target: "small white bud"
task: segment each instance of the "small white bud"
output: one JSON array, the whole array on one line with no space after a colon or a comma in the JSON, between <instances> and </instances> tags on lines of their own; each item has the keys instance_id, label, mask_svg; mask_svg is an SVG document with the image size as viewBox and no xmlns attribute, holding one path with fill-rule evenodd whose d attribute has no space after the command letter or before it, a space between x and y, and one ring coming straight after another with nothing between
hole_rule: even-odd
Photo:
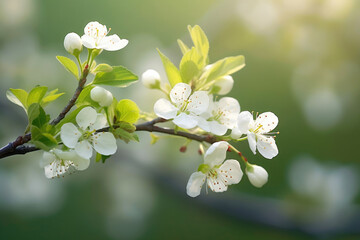
<instances>
[{"instance_id":1,"label":"small white bud","mask_svg":"<svg viewBox=\"0 0 360 240\"><path fill-rule=\"evenodd\" d=\"M229 75L228 75L226 76L225 76L220 79L218 79L214 85L215 86L219 87L220 90L216 93L220 95L225 95L229 93L232 90L234 82L233 78Z\"/></svg>"},{"instance_id":2,"label":"small white bud","mask_svg":"<svg viewBox=\"0 0 360 240\"><path fill-rule=\"evenodd\" d=\"M82 41L79 35L73 32L72 33L68 33L65 37L64 42L64 47L66 50L68 52L73 55L79 55L83 48Z\"/></svg>"},{"instance_id":3,"label":"small white bud","mask_svg":"<svg viewBox=\"0 0 360 240\"><path fill-rule=\"evenodd\" d=\"M257 165L252 165L248 163L246 168L245 171L251 184L256 187L260 188L261 187L268 181L268 174L266 170L262 167Z\"/></svg>"},{"instance_id":4,"label":"small white bud","mask_svg":"<svg viewBox=\"0 0 360 240\"><path fill-rule=\"evenodd\" d=\"M106 107L111 105L113 101L113 97L111 93L105 89L97 86L93 88L90 93L90 96L93 101L98 102L100 106L105 107Z\"/></svg>"},{"instance_id":5,"label":"small white bud","mask_svg":"<svg viewBox=\"0 0 360 240\"><path fill-rule=\"evenodd\" d=\"M142 82L145 87L150 88L159 88L160 86L160 76L158 72L152 69L149 69L143 73L142 76Z\"/></svg>"},{"instance_id":6,"label":"small white bud","mask_svg":"<svg viewBox=\"0 0 360 240\"><path fill-rule=\"evenodd\" d=\"M236 127L232 129L231 134L231 138L235 139L239 139L243 134L239 129L240 128Z\"/></svg>"}]
</instances>

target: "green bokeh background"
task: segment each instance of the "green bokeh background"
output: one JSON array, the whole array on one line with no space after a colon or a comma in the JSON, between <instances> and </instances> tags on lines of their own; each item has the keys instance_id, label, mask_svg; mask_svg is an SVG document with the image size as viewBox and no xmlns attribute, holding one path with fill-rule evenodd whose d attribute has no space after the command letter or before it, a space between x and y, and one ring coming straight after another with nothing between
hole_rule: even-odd
<instances>
[{"instance_id":1,"label":"green bokeh background","mask_svg":"<svg viewBox=\"0 0 360 240\"><path fill-rule=\"evenodd\" d=\"M238 145L251 162L262 166L269 172L269 182L261 189L253 188L245 175L240 184L230 187L228 192L222 194L204 193L201 198L193 199L186 196L185 188L187 179L203 160L197 154L197 144L193 143L184 155L177 150L185 141L181 139L160 139L159 143L151 147L148 133L141 134L141 143L119 143L119 151L105 165L93 162L88 170L63 179L47 180L38 166L40 153L9 157L0 161L0 239L260 239L306 239L319 238L342 239L358 239L360 226L358 178L352 181L355 193L334 210L334 214L321 220L329 228L323 231L310 219L303 216L317 209L327 208L325 203L300 194L294 190L289 182L290 169L294 162L311 158L326 169L350 168L355 176L359 175L359 158L356 154L359 143L359 110L360 18L360 6L356 0L293 0L253 1L249 0L147 1L143 0L121 1L92 1L0 0L0 139L2 146L22 133L27 120L21 109L7 101L5 94L8 87L29 89L40 83L67 93L47 110L55 116L66 103L76 84L57 62L54 56L67 54L63 48L63 38L69 32L76 32L81 36L86 23L96 20L112 28L111 32L129 40L129 45L121 51L101 53L99 60L114 65L124 65L139 75L148 68L154 68L165 76L155 49L159 48L178 64L181 52L176 45L176 39L180 38L190 44L186 26L199 24L208 35L210 43L210 62L228 56L243 54L246 59L246 67L234 75L235 86L229 95L238 99L242 109L258 112L272 111L280 118L278 129L281 133L276 140L280 153L275 159L267 160L250 152L246 143ZM125 89L111 89L117 98L130 98L138 102L141 109L148 110L160 95L144 88L140 82ZM271 217L271 208L275 200L279 211L289 218L283 221L292 227L276 225L277 216ZM325 222L339 219L346 226L338 231ZM243 211L249 203L250 211L230 212L238 203ZM312 101L308 100L325 90L325 97ZM300 181L307 179L308 172L304 172ZM334 195L346 198L342 191ZM313 67L317 70L302 71ZM293 203L298 207L289 207Z\"/></svg>"}]
</instances>

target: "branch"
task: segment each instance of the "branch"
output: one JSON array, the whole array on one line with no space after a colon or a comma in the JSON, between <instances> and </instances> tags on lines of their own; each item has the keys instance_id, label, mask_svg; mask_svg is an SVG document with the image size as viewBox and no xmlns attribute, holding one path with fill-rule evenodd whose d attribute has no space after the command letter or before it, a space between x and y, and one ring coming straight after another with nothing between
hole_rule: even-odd
<instances>
[{"instance_id":1,"label":"branch","mask_svg":"<svg viewBox=\"0 0 360 240\"><path fill-rule=\"evenodd\" d=\"M155 124L168 121L166 119L160 118L155 119L141 124L136 125L136 131L141 131L154 132L163 133L171 135L183 137L200 142L207 142L211 144L217 141L216 137L212 135L201 135L193 134L188 132L180 131L175 131L174 129L166 128L155 126ZM14 142L10 143L1 149L0 150L0 159L3 158L14 155L23 154L39 150L41 150L37 148L32 146L24 146L23 144L27 143L31 139L31 135L29 133L23 137L21 136L17 138ZM108 127L97 130L97 132L107 132L111 128Z\"/></svg>"},{"instance_id":2,"label":"branch","mask_svg":"<svg viewBox=\"0 0 360 240\"><path fill-rule=\"evenodd\" d=\"M38 148L31 146L25 146L23 145L31 140L31 134L27 134L23 136L20 136L14 141L5 146L0 149L0 159L3 158L14 155L21 154L26 154L26 153L34 151L39 150ZM74 94L67 104L58 116L58 117L53 120L50 124L55 125L61 121L71 109L75 104L76 101L80 94L83 89L87 79L86 79L89 72L88 65L86 65L82 73L82 77L80 78L78 86Z\"/></svg>"}]
</instances>

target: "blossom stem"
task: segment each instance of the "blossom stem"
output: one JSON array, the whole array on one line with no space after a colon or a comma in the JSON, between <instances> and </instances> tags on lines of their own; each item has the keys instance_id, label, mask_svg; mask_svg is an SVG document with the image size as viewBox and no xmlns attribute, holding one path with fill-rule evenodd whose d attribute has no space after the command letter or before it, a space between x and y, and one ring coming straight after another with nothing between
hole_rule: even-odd
<instances>
[{"instance_id":1,"label":"blossom stem","mask_svg":"<svg viewBox=\"0 0 360 240\"><path fill-rule=\"evenodd\" d=\"M230 144L229 145L230 149L238 154L244 162L246 165L248 161L246 157L238 150L233 146Z\"/></svg>"}]
</instances>

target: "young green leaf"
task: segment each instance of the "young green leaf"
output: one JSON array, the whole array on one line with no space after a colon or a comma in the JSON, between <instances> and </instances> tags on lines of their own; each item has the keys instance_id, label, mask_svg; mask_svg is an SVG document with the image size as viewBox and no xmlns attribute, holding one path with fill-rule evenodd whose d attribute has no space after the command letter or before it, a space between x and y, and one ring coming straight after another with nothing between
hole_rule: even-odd
<instances>
[{"instance_id":1,"label":"young green leaf","mask_svg":"<svg viewBox=\"0 0 360 240\"><path fill-rule=\"evenodd\" d=\"M130 133L127 131L121 128L116 128L113 133L115 137L123 140L127 143L130 141L137 141L138 143L139 139L138 136L134 133Z\"/></svg>"},{"instance_id":2,"label":"young green leaf","mask_svg":"<svg viewBox=\"0 0 360 240\"><path fill-rule=\"evenodd\" d=\"M182 79L179 71L175 65L158 49L157 50L160 56L166 72L168 80L171 86L174 87L177 83L181 83L182 81Z\"/></svg>"},{"instance_id":3,"label":"young green leaf","mask_svg":"<svg viewBox=\"0 0 360 240\"><path fill-rule=\"evenodd\" d=\"M29 92L27 99L27 106L29 106L34 103L40 103L45 95L47 91L48 88L43 86L38 86L34 88Z\"/></svg>"},{"instance_id":4,"label":"young green leaf","mask_svg":"<svg viewBox=\"0 0 360 240\"><path fill-rule=\"evenodd\" d=\"M92 73L97 74L95 73L104 72L110 72L114 69L109 65L107 64L99 64L99 66L98 64L94 70L92 70Z\"/></svg>"},{"instance_id":5,"label":"young green leaf","mask_svg":"<svg viewBox=\"0 0 360 240\"><path fill-rule=\"evenodd\" d=\"M202 57L199 53L196 48L193 47L193 48L185 53L180 63L180 71L183 82L188 83L194 78L199 76L203 67L204 67L204 62Z\"/></svg>"},{"instance_id":6,"label":"young green leaf","mask_svg":"<svg viewBox=\"0 0 360 240\"><path fill-rule=\"evenodd\" d=\"M24 109L26 113L27 109L27 100L28 94L25 90L21 89L14 89L10 88L6 93L8 100L18 105Z\"/></svg>"},{"instance_id":7,"label":"young green leaf","mask_svg":"<svg viewBox=\"0 0 360 240\"><path fill-rule=\"evenodd\" d=\"M58 89L53 89L55 90L50 91L42 100L40 104L41 104L42 107L44 107L64 94L65 93L57 93Z\"/></svg>"},{"instance_id":8,"label":"young green leaf","mask_svg":"<svg viewBox=\"0 0 360 240\"><path fill-rule=\"evenodd\" d=\"M203 57L204 61L206 61L208 57L209 49L209 42L204 32L201 28L200 26L196 25L193 27L192 28L189 24L188 29L195 47L201 54Z\"/></svg>"},{"instance_id":9,"label":"young green leaf","mask_svg":"<svg viewBox=\"0 0 360 240\"><path fill-rule=\"evenodd\" d=\"M183 42L179 39L177 41L181 51L183 55L188 51L190 50L188 46Z\"/></svg>"},{"instance_id":10,"label":"young green leaf","mask_svg":"<svg viewBox=\"0 0 360 240\"><path fill-rule=\"evenodd\" d=\"M99 85L107 85L119 87L126 87L133 83L137 81L138 77L134 74L124 67L120 66L114 66L111 72L98 72L95 76L94 80L92 84Z\"/></svg>"},{"instance_id":11,"label":"young green leaf","mask_svg":"<svg viewBox=\"0 0 360 240\"><path fill-rule=\"evenodd\" d=\"M98 153L96 153L96 159L95 157L96 162L98 162L102 161L102 163L106 163L104 162L109 158L110 158L111 155L108 156L102 155Z\"/></svg>"},{"instance_id":12,"label":"young green leaf","mask_svg":"<svg viewBox=\"0 0 360 240\"><path fill-rule=\"evenodd\" d=\"M136 123L140 116L140 111L136 103L128 99L124 99L120 101L119 101L116 107L116 110L117 120L120 121L131 123Z\"/></svg>"},{"instance_id":13,"label":"young green leaf","mask_svg":"<svg viewBox=\"0 0 360 240\"><path fill-rule=\"evenodd\" d=\"M68 58L63 56L56 56L57 60L71 73L74 75L76 79L79 79L79 71L77 66L75 62Z\"/></svg>"},{"instance_id":14,"label":"young green leaf","mask_svg":"<svg viewBox=\"0 0 360 240\"><path fill-rule=\"evenodd\" d=\"M47 133L43 133L39 128L35 126L31 126L31 135L32 137L31 142L37 147L46 151L48 151L57 146L57 142L56 140L51 134Z\"/></svg>"},{"instance_id":15,"label":"young green leaf","mask_svg":"<svg viewBox=\"0 0 360 240\"><path fill-rule=\"evenodd\" d=\"M218 79L227 75L229 75L238 71L244 67L245 65L245 60L244 56L240 55L239 56L229 57L220 60L214 63L211 68L207 71L202 74L201 79L207 79L206 82L210 82L210 81Z\"/></svg>"},{"instance_id":16,"label":"young green leaf","mask_svg":"<svg viewBox=\"0 0 360 240\"><path fill-rule=\"evenodd\" d=\"M98 106L99 108L99 104L91 99L90 91L96 86L90 85L88 85L82 90L79 96L76 101L76 106L79 107L85 105L91 105L97 108Z\"/></svg>"}]
</instances>

